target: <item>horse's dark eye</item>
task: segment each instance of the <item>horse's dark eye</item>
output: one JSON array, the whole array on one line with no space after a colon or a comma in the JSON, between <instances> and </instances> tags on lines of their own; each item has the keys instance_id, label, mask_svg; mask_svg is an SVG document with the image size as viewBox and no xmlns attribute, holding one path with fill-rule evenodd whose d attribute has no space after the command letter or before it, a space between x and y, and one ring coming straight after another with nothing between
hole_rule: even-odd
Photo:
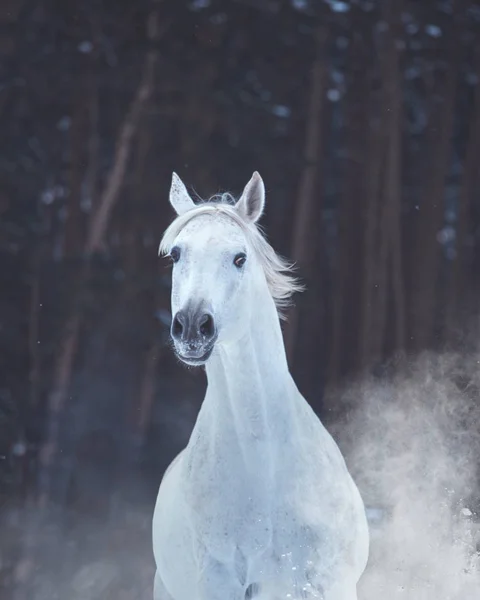
<instances>
[{"instance_id":1,"label":"horse's dark eye","mask_svg":"<svg viewBox=\"0 0 480 600\"><path fill-rule=\"evenodd\" d=\"M170 257L173 263L177 263L180 257L180 249L177 247L173 247L170 252Z\"/></svg>"},{"instance_id":2,"label":"horse's dark eye","mask_svg":"<svg viewBox=\"0 0 480 600\"><path fill-rule=\"evenodd\" d=\"M240 253L236 255L234 259L234 264L237 268L241 268L245 264L246 258L246 257L245 253Z\"/></svg>"}]
</instances>

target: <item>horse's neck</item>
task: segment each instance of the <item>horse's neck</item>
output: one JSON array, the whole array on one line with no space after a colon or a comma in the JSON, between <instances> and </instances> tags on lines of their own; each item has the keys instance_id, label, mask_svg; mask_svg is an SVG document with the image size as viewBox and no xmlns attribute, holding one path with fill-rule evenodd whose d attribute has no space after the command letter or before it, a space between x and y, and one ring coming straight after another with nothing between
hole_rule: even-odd
<instances>
[{"instance_id":1,"label":"horse's neck","mask_svg":"<svg viewBox=\"0 0 480 600\"><path fill-rule=\"evenodd\" d=\"M220 345L207 365L208 388L197 427L207 427L219 450L222 445L237 446L246 461L252 460L254 454L260 451L267 454L263 459L268 460L268 449L273 449L287 433L288 428L292 426L294 407L298 393L288 368L280 325L273 299L266 288L259 295L249 326L244 337L231 345Z\"/></svg>"}]
</instances>

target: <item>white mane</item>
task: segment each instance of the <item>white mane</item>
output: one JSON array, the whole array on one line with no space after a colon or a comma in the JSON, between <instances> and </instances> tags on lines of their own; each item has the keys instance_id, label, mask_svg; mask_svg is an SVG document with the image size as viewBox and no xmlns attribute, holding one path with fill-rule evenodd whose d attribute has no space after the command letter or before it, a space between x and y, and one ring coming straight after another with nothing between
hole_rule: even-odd
<instances>
[{"instance_id":1,"label":"white mane","mask_svg":"<svg viewBox=\"0 0 480 600\"><path fill-rule=\"evenodd\" d=\"M291 304L291 298L294 293L303 291L304 287L293 274L294 265L276 253L265 238L263 233L258 225L249 223L244 220L235 208L235 201L232 195L227 193L214 196L207 201L202 201L193 209L177 217L165 231L159 247L159 254L168 254L173 246L176 238L182 230L192 219L205 214L214 214L226 216L235 222L241 229L254 250L258 259L262 265L270 292L275 302L280 318L284 318L283 311Z\"/></svg>"}]
</instances>

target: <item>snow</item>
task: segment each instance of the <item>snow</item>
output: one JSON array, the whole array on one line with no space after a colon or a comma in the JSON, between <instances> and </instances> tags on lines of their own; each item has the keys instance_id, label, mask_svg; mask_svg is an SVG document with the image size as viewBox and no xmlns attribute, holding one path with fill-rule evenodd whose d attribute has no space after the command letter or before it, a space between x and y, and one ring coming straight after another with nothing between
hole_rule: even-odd
<instances>
[{"instance_id":1,"label":"snow","mask_svg":"<svg viewBox=\"0 0 480 600\"><path fill-rule=\"evenodd\" d=\"M193 0L190 5L192 9L196 11L204 9L209 7L211 3L211 0Z\"/></svg>"},{"instance_id":2,"label":"snow","mask_svg":"<svg viewBox=\"0 0 480 600\"><path fill-rule=\"evenodd\" d=\"M281 118L288 118L291 114L291 110L288 106L282 105L274 105L271 110L274 115Z\"/></svg>"},{"instance_id":3,"label":"snow","mask_svg":"<svg viewBox=\"0 0 480 600\"><path fill-rule=\"evenodd\" d=\"M436 38L437 38L441 37L442 33L442 31L440 27L436 25L432 24L428 24L425 28L425 32L430 36Z\"/></svg>"},{"instance_id":4,"label":"snow","mask_svg":"<svg viewBox=\"0 0 480 600\"><path fill-rule=\"evenodd\" d=\"M346 2L341 1L337 0L326 0L329 5L331 10L336 13L346 13L351 9L350 5Z\"/></svg>"},{"instance_id":5,"label":"snow","mask_svg":"<svg viewBox=\"0 0 480 600\"><path fill-rule=\"evenodd\" d=\"M327 92L327 98L332 102L336 102L340 100L341 96L340 91L337 89L329 89Z\"/></svg>"},{"instance_id":6,"label":"snow","mask_svg":"<svg viewBox=\"0 0 480 600\"><path fill-rule=\"evenodd\" d=\"M77 47L78 51L84 54L86 54L90 53L93 49L93 44L92 42L88 40L83 40Z\"/></svg>"},{"instance_id":7,"label":"snow","mask_svg":"<svg viewBox=\"0 0 480 600\"><path fill-rule=\"evenodd\" d=\"M294 9L302 11L308 8L308 1L306 0L292 0L292 2L291 3Z\"/></svg>"},{"instance_id":8,"label":"snow","mask_svg":"<svg viewBox=\"0 0 480 600\"><path fill-rule=\"evenodd\" d=\"M478 477L476 471L480 446L480 433L475 425L480 420L480 408L475 391L480 381L478 370L479 354L450 354L438 355L425 353L390 381L369 380L352 384L341 400L357 407L349 414L348 421L335 427L335 432L366 503L371 535L369 566L360 582L358 593L359 599L380 600L384 598L416 600L478 600L480 585L480 538Z\"/></svg>"}]
</instances>

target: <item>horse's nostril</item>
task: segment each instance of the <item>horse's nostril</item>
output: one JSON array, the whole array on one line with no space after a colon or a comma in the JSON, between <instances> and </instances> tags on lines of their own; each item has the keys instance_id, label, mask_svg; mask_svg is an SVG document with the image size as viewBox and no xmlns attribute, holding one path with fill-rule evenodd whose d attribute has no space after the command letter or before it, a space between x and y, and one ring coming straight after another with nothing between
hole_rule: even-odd
<instances>
[{"instance_id":1,"label":"horse's nostril","mask_svg":"<svg viewBox=\"0 0 480 600\"><path fill-rule=\"evenodd\" d=\"M200 319L199 326L199 330L202 336L210 338L214 337L215 330L213 318L210 314L204 314Z\"/></svg>"},{"instance_id":2,"label":"horse's nostril","mask_svg":"<svg viewBox=\"0 0 480 600\"><path fill-rule=\"evenodd\" d=\"M176 338L180 338L182 334L184 329L181 316L178 313L174 318L172 324L171 332L173 337Z\"/></svg>"}]
</instances>

